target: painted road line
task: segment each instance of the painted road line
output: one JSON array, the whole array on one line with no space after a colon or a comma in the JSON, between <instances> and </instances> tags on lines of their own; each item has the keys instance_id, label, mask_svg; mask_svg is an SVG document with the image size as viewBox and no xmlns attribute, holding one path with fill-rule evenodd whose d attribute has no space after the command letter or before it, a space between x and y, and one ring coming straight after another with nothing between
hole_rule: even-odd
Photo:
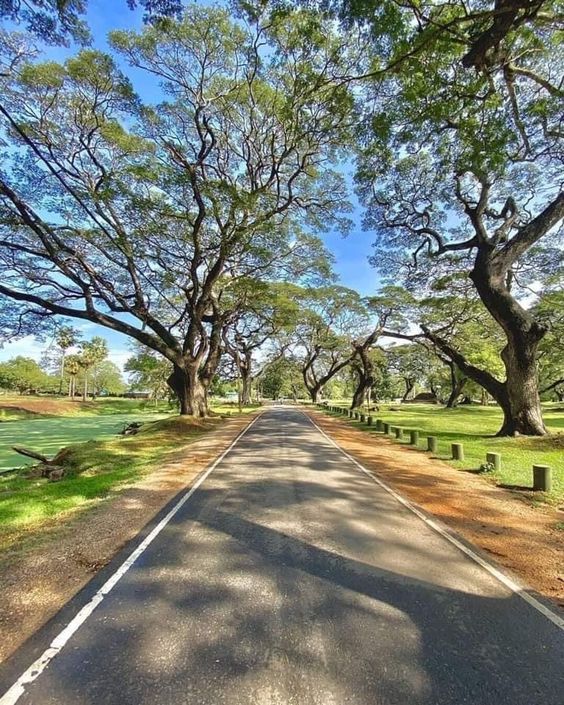
<instances>
[{"instance_id":1,"label":"painted road line","mask_svg":"<svg viewBox=\"0 0 564 705\"><path fill-rule=\"evenodd\" d=\"M70 639L86 621L104 599L154 540L219 464L262 415L262 413L254 418L236 437L230 444L198 479L182 496L173 507L94 595L91 599L53 640L50 645L43 653L17 680L0 699L0 705L14 705L25 692L25 688L39 677L52 660L58 655Z\"/></svg>"},{"instance_id":2,"label":"painted road line","mask_svg":"<svg viewBox=\"0 0 564 705\"><path fill-rule=\"evenodd\" d=\"M564 630L564 619L530 594L526 589L494 565L483 558L454 536L439 523L428 516L366 468L332 439L308 414L301 412L317 430L336 448L374 482L380 486L434 530L487 571L511 591L522 599L562 630ZM4 705L1 700L0 705Z\"/></svg>"}]
</instances>

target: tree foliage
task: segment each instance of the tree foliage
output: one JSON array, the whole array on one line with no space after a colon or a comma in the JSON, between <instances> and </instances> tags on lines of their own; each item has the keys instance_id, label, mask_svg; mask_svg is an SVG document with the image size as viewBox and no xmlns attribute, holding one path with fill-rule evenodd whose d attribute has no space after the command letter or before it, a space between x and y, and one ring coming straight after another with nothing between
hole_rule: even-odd
<instances>
[{"instance_id":1,"label":"tree foliage","mask_svg":"<svg viewBox=\"0 0 564 705\"><path fill-rule=\"evenodd\" d=\"M21 303L26 315L47 313L89 320L128 335L168 359L174 367L170 382L179 397L183 413L207 413L207 390L220 358L222 329L231 312L222 305L223 296L239 279L261 274L275 279L289 258L313 259L316 245L304 228L321 229L334 222L344 205L345 187L333 167L341 148L340 135L346 128L351 105L350 93L334 79L350 51L319 22L315 41L306 47L299 41L301 24L317 22L301 10L267 26L235 23L223 9L189 7L182 21L148 26L142 33L120 32L112 34L113 45L134 68L160 77L166 99L158 106L144 105L112 57L87 49L63 65L23 63L11 76L5 93L5 138L12 144L0 185L0 293Z\"/></svg>"}]
</instances>

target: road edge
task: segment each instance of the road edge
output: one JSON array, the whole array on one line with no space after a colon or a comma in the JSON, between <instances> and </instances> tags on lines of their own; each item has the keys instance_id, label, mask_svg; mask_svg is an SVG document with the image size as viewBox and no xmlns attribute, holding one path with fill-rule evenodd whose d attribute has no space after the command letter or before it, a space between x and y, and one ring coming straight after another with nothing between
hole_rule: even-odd
<instances>
[{"instance_id":1,"label":"road edge","mask_svg":"<svg viewBox=\"0 0 564 705\"><path fill-rule=\"evenodd\" d=\"M14 705L25 692L25 687L37 679L53 659L58 655L75 632L80 628L137 560L239 441L265 412L258 411L222 452L217 455L189 484L168 501L146 525L114 556L112 560L83 587L44 625L16 650L0 667L0 705Z\"/></svg>"},{"instance_id":2,"label":"road edge","mask_svg":"<svg viewBox=\"0 0 564 705\"><path fill-rule=\"evenodd\" d=\"M558 628L564 631L564 618L545 603L543 598L537 595L536 591L519 579L510 575L506 568L481 554L481 550L447 525L406 498L378 477L376 473L366 468L356 458L343 448L320 427L309 412L300 411L322 435L362 472L424 522L429 527L448 541L500 582L508 589L523 600L549 620Z\"/></svg>"}]
</instances>

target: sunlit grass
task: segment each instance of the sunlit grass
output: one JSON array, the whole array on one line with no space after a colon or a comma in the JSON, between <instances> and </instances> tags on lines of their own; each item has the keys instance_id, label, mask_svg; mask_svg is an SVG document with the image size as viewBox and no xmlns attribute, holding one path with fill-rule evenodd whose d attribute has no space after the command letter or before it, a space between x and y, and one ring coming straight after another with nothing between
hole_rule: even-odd
<instances>
[{"instance_id":1,"label":"sunlit grass","mask_svg":"<svg viewBox=\"0 0 564 705\"><path fill-rule=\"evenodd\" d=\"M543 464L551 466L553 471L553 490L549 493L534 494L535 498L543 499L552 503L560 503L564 498L564 405L546 404L544 416L545 422L551 434L545 437L500 438L494 435L501 426L502 414L498 407L462 406L449 410L439 406L419 404L380 405L380 410L371 412L373 418L407 429L418 429L420 433L419 448L426 449L426 435L435 435L438 441L438 450L436 457L445 460L458 469L476 471L486 460L486 452L496 452L502 455L502 469L498 472L487 473L487 477L499 484L523 488L532 487L532 464ZM451 444L456 442L463 443L465 458L464 462L451 460ZM368 432L376 433L372 427L361 426ZM404 434L406 438L403 443L408 444L408 434Z\"/></svg>"},{"instance_id":2,"label":"sunlit grass","mask_svg":"<svg viewBox=\"0 0 564 705\"><path fill-rule=\"evenodd\" d=\"M52 483L42 478L27 479L22 471L0 475L0 549L5 548L38 531L42 526L55 520L62 520L97 503L155 467L166 462L168 454L178 451L221 423L220 419L197 422L190 418L174 417L151 423L138 435L107 440L90 441L71 447L65 459L66 475L62 480Z\"/></svg>"},{"instance_id":3,"label":"sunlit grass","mask_svg":"<svg viewBox=\"0 0 564 705\"><path fill-rule=\"evenodd\" d=\"M12 446L23 446L39 452L49 457L53 456L62 448L68 445L88 441L114 437L128 424L135 421L148 422L157 418L162 418L164 414L138 414L131 413L118 415L37 418L33 420L21 420L0 424L0 471L30 464L35 461L23 457L12 450Z\"/></svg>"}]
</instances>

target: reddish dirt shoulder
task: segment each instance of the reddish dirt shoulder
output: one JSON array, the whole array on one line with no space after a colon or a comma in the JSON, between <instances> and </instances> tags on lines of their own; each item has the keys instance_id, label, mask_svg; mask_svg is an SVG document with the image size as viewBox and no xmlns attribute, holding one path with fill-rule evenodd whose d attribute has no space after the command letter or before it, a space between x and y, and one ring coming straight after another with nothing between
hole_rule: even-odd
<instances>
[{"instance_id":1,"label":"reddish dirt shoulder","mask_svg":"<svg viewBox=\"0 0 564 705\"><path fill-rule=\"evenodd\" d=\"M488 553L500 564L511 570L515 575L543 595L564 609L564 531L558 528L564 520L564 512L549 506L533 507L511 492L491 485L482 478L455 469L445 463L431 458L423 452L397 444L391 440L353 428L348 423L317 412L309 412L314 421L345 450L391 487L427 512L439 518L462 536Z\"/></svg>"},{"instance_id":2,"label":"reddish dirt shoulder","mask_svg":"<svg viewBox=\"0 0 564 705\"><path fill-rule=\"evenodd\" d=\"M179 492L191 484L203 469L224 450L251 420L253 414L230 420L201 439L178 451L175 456L168 456L166 465L150 473L85 514L70 521L63 527L55 527L26 550L2 557L0 564L0 634L0 662L4 660L72 598L92 577L102 567L157 514L159 510Z\"/></svg>"}]
</instances>

